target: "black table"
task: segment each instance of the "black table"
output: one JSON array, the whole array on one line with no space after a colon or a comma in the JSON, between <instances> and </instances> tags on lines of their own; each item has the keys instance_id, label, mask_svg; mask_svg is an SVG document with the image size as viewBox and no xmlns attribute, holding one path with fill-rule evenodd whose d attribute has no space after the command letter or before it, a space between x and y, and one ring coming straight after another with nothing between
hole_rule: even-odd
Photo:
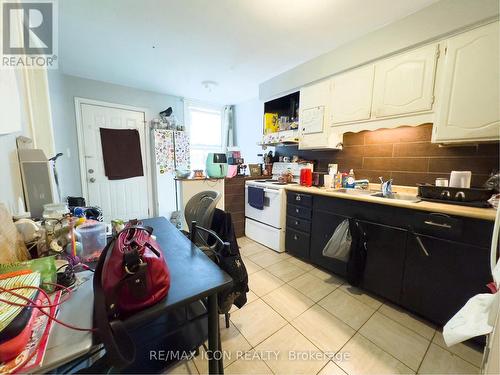
<instances>
[{"instance_id":1,"label":"black table","mask_svg":"<svg viewBox=\"0 0 500 375\"><path fill-rule=\"evenodd\" d=\"M126 319L123 323L127 329L133 329L144 325L144 322L151 321L174 309L185 306L193 302L208 298L208 346L209 352L214 353L220 350L219 319L217 300L217 293L229 287L232 282L232 278L222 270L164 217L155 218L142 220L145 226L150 226L154 229L153 233L162 249L170 271L171 283L170 289L165 300ZM209 374L223 374L222 361L209 357Z\"/></svg>"}]
</instances>

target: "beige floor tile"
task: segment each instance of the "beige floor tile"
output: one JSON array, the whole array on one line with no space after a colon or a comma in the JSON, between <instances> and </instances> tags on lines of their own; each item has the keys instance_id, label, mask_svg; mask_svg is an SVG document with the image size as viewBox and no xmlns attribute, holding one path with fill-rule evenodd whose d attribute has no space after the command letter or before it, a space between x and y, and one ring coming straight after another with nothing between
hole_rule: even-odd
<instances>
[{"instance_id":1,"label":"beige floor tile","mask_svg":"<svg viewBox=\"0 0 500 375\"><path fill-rule=\"evenodd\" d=\"M242 247L249 244L255 243L254 241L249 238L245 236L237 238L238 245L241 247Z\"/></svg>"},{"instance_id":2,"label":"beige floor tile","mask_svg":"<svg viewBox=\"0 0 500 375\"><path fill-rule=\"evenodd\" d=\"M234 374L249 375L272 375L272 372L265 362L259 358L257 353L252 351L240 354L238 359L229 366L225 368L224 373L228 375Z\"/></svg>"},{"instance_id":3,"label":"beige floor tile","mask_svg":"<svg viewBox=\"0 0 500 375\"><path fill-rule=\"evenodd\" d=\"M273 264L265 269L270 272L274 275L286 282L288 282L305 273L306 271L296 265L286 260Z\"/></svg>"},{"instance_id":4,"label":"beige floor tile","mask_svg":"<svg viewBox=\"0 0 500 375\"><path fill-rule=\"evenodd\" d=\"M435 344L433 342L426 354L419 370L419 374L479 374L479 368L476 367L457 356Z\"/></svg>"},{"instance_id":5,"label":"beige floor tile","mask_svg":"<svg viewBox=\"0 0 500 375\"><path fill-rule=\"evenodd\" d=\"M220 329L222 349L227 357L224 358L224 365L226 366L235 361L237 357L238 352L243 351L247 351L251 349L251 345L236 328L233 323L230 323L230 327L225 329L225 327Z\"/></svg>"},{"instance_id":6,"label":"beige floor tile","mask_svg":"<svg viewBox=\"0 0 500 375\"><path fill-rule=\"evenodd\" d=\"M370 317L375 311L374 309L348 294L340 289L338 289L317 303L318 304L356 330L360 328Z\"/></svg>"},{"instance_id":7,"label":"beige floor tile","mask_svg":"<svg viewBox=\"0 0 500 375\"><path fill-rule=\"evenodd\" d=\"M287 323L281 316L265 303L259 299L244 307L244 308L231 314L231 320L238 330L242 333L244 337L253 347L261 342L277 331Z\"/></svg>"},{"instance_id":8,"label":"beige floor tile","mask_svg":"<svg viewBox=\"0 0 500 375\"><path fill-rule=\"evenodd\" d=\"M298 290L314 301L316 302L318 301L336 289L339 286L336 284L332 284L327 281L322 280L309 273L306 273L289 282L289 286L290 285Z\"/></svg>"},{"instance_id":9,"label":"beige floor tile","mask_svg":"<svg viewBox=\"0 0 500 375\"><path fill-rule=\"evenodd\" d=\"M313 265L293 256L289 258L288 261L296 265L302 269L306 271L309 271L315 267Z\"/></svg>"},{"instance_id":10,"label":"beige floor tile","mask_svg":"<svg viewBox=\"0 0 500 375\"><path fill-rule=\"evenodd\" d=\"M344 284L345 280L335 275L334 274L319 268L313 268L308 272L324 281L327 281L333 284L337 284L339 286L343 284Z\"/></svg>"},{"instance_id":11,"label":"beige floor tile","mask_svg":"<svg viewBox=\"0 0 500 375\"><path fill-rule=\"evenodd\" d=\"M255 348L258 351L276 353L276 355L269 355L263 358L267 364L275 374L316 374L326 363L328 359L324 357L320 351L298 331L290 325L287 325L281 329ZM307 354L307 358L301 358L297 357L298 353L303 353Z\"/></svg>"},{"instance_id":12,"label":"beige floor tile","mask_svg":"<svg viewBox=\"0 0 500 375\"><path fill-rule=\"evenodd\" d=\"M243 262L247 271L247 272L249 275L258 271L262 269L263 268L252 261L248 258L247 257L243 257Z\"/></svg>"},{"instance_id":13,"label":"beige floor tile","mask_svg":"<svg viewBox=\"0 0 500 375\"><path fill-rule=\"evenodd\" d=\"M348 284L341 285L342 290L350 295L355 298L374 309L378 309L383 303L380 299L363 290Z\"/></svg>"},{"instance_id":14,"label":"beige floor tile","mask_svg":"<svg viewBox=\"0 0 500 375\"><path fill-rule=\"evenodd\" d=\"M346 357L341 359L339 354L335 355L334 362L344 370L348 374L354 374L358 375L367 374L371 375L374 374L380 375L385 374L411 374L415 372L365 338L358 333L344 346L340 352Z\"/></svg>"},{"instance_id":15,"label":"beige floor tile","mask_svg":"<svg viewBox=\"0 0 500 375\"><path fill-rule=\"evenodd\" d=\"M321 350L324 352L329 352L334 353L341 349L342 347L355 333L353 329L318 305L315 305L292 321L292 325L297 329L309 340Z\"/></svg>"},{"instance_id":16,"label":"beige floor tile","mask_svg":"<svg viewBox=\"0 0 500 375\"><path fill-rule=\"evenodd\" d=\"M430 343L430 341L421 336L380 313L376 312L361 328L358 332L383 350L390 354L415 371L417 371L420 364Z\"/></svg>"},{"instance_id":17,"label":"beige floor tile","mask_svg":"<svg viewBox=\"0 0 500 375\"><path fill-rule=\"evenodd\" d=\"M431 323L427 322L420 318L413 315L407 311L396 306L388 304L383 304L378 311L388 317L406 327L426 338L428 340L432 340L435 332L435 327Z\"/></svg>"},{"instance_id":18,"label":"beige floor tile","mask_svg":"<svg viewBox=\"0 0 500 375\"><path fill-rule=\"evenodd\" d=\"M204 375L204 374L208 374L208 364L207 355L205 350L203 346L201 347L200 348L200 353L199 355L194 357L192 361L195 365L197 369L198 373Z\"/></svg>"},{"instance_id":19,"label":"beige floor tile","mask_svg":"<svg viewBox=\"0 0 500 375\"><path fill-rule=\"evenodd\" d=\"M256 254L270 250L265 247L257 243L251 243L249 244L241 247L240 250L241 255L245 257L249 257Z\"/></svg>"},{"instance_id":20,"label":"beige floor tile","mask_svg":"<svg viewBox=\"0 0 500 375\"><path fill-rule=\"evenodd\" d=\"M173 375L181 374L184 375L189 374L198 375L199 373L197 369L193 360L188 360L190 361L183 361L175 365L164 372L164 374Z\"/></svg>"},{"instance_id":21,"label":"beige floor tile","mask_svg":"<svg viewBox=\"0 0 500 375\"><path fill-rule=\"evenodd\" d=\"M289 322L301 314L314 304L314 301L313 301L289 285L286 284L265 295L262 299Z\"/></svg>"},{"instance_id":22,"label":"beige floor tile","mask_svg":"<svg viewBox=\"0 0 500 375\"><path fill-rule=\"evenodd\" d=\"M320 370L317 375L347 375L341 368L331 361L327 363L327 365Z\"/></svg>"},{"instance_id":23,"label":"beige floor tile","mask_svg":"<svg viewBox=\"0 0 500 375\"><path fill-rule=\"evenodd\" d=\"M280 255L280 254L270 249L265 250L267 251L263 251L253 255L249 256L249 258L251 261L264 268L270 266L283 260L284 260Z\"/></svg>"},{"instance_id":24,"label":"beige floor tile","mask_svg":"<svg viewBox=\"0 0 500 375\"><path fill-rule=\"evenodd\" d=\"M247 295L247 303L241 308L243 308L249 304L250 303L258 299L259 297L254 293L250 290L246 295ZM230 313L232 313L241 309L234 305L231 308Z\"/></svg>"},{"instance_id":25,"label":"beige floor tile","mask_svg":"<svg viewBox=\"0 0 500 375\"><path fill-rule=\"evenodd\" d=\"M269 272L264 269L250 275L249 276L249 287L257 296L261 297L284 284L282 280L273 275Z\"/></svg>"},{"instance_id":26,"label":"beige floor tile","mask_svg":"<svg viewBox=\"0 0 500 375\"><path fill-rule=\"evenodd\" d=\"M441 332L436 332L434 337L433 342L437 345L469 362L475 366L480 367L481 365L483 353L482 351L474 348L465 344L461 343L448 347L445 342L443 336Z\"/></svg>"}]
</instances>

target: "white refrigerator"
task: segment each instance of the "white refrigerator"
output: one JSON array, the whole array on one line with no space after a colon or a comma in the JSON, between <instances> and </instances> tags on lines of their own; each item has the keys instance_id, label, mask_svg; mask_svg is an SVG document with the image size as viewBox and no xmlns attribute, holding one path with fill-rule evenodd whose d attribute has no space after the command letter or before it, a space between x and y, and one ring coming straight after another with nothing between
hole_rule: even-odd
<instances>
[{"instance_id":1,"label":"white refrigerator","mask_svg":"<svg viewBox=\"0 0 500 375\"><path fill-rule=\"evenodd\" d=\"M190 170L190 158L189 135L184 131L179 131L160 129L152 129L153 159L154 166L153 171L153 188L155 196L156 206L155 216L163 216L170 220L172 212L177 211L175 176L175 170Z\"/></svg>"}]
</instances>

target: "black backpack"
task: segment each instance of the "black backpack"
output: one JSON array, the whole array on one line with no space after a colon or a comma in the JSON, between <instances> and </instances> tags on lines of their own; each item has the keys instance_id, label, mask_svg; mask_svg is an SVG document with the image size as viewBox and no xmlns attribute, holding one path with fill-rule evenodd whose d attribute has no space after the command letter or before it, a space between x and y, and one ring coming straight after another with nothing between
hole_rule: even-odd
<instances>
[{"instance_id":1,"label":"black backpack","mask_svg":"<svg viewBox=\"0 0 500 375\"><path fill-rule=\"evenodd\" d=\"M216 208L213 218L211 229L224 241L229 243L229 248L224 248L216 254L214 261L227 273L233 278L233 286L218 294L219 313L222 314L228 313L234 303L239 309L247 302L248 282L248 274L242 258L240 254L239 248L234 230L231 214Z\"/></svg>"}]
</instances>

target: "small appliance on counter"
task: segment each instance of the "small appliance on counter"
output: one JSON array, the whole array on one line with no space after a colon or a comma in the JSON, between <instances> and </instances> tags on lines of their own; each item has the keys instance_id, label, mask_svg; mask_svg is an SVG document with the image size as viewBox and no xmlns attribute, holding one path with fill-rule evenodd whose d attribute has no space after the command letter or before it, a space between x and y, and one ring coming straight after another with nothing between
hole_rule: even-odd
<instances>
[{"instance_id":1,"label":"small appliance on counter","mask_svg":"<svg viewBox=\"0 0 500 375\"><path fill-rule=\"evenodd\" d=\"M228 168L227 159L226 154L222 153L208 153L206 161L206 170L208 177L213 178L222 178L226 177Z\"/></svg>"},{"instance_id":2,"label":"small appliance on counter","mask_svg":"<svg viewBox=\"0 0 500 375\"><path fill-rule=\"evenodd\" d=\"M244 159L241 156L241 151L237 150L228 150L226 156L227 154L227 162L229 166L236 166L236 171L235 175L241 176L246 174L245 173L246 168L243 168L244 163ZM228 168L231 169L233 168Z\"/></svg>"}]
</instances>

